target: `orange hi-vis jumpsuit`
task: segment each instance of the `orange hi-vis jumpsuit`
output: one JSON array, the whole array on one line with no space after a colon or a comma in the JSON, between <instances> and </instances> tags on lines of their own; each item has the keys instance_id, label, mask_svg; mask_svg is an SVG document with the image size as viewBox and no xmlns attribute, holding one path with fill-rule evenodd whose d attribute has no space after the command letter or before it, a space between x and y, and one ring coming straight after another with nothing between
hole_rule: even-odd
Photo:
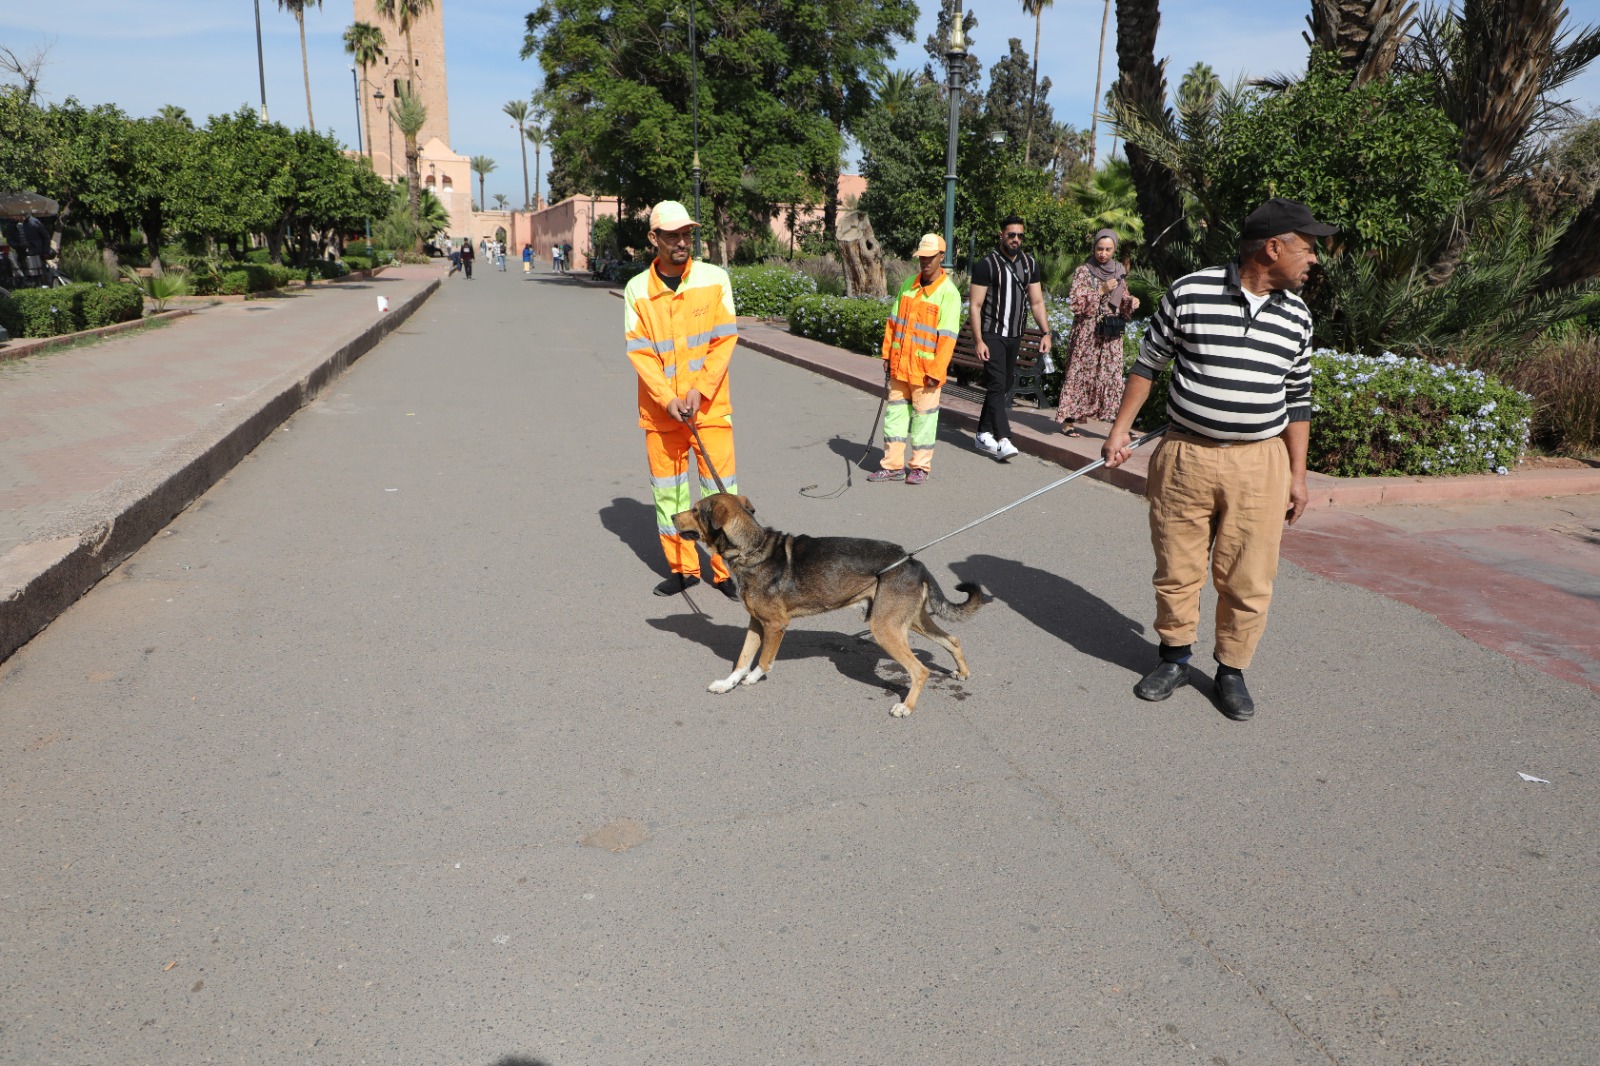
<instances>
[{"instance_id":1,"label":"orange hi-vis jumpsuit","mask_svg":"<svg viewBox=\"0 0 1600 1066\"><path fill-rule=\"evenodd\" d=\"M955 348L961 316L961 295L947 274L941 271L931 284L922 285L920 275L913 275L901 288L897 307L886 322L881 357L887 362L890 380L883 422L885 453L880 467L886 470L901 470L907 466L906 449L910 443L910 468L929 471L936 438L941 392Z\"/></svg>"},{"instance_id":2,"label":"orange hi-vis jumpsuit","mask_svg":"<svg viewBox=\"0 0 1600 1066\"><path fill-rule=\"evenodd\" d=\"M626 351L638 375L639 426L644 427L658 533L672 573L699 576L701 566L694 542L682 540L673 524L673 516L691 507L687 456L695 442L689 426L672 419L666 405L698 388L702 399L695 423L708 454L698 457L701 495L717 492L707 460L713 465L729 493L737 493L730 399L727 372L736 343L736 317L728 273L712 264L690 260L675 291L663 282L654 265L630 280L624 290ZM730 576L720 556L712 555L713 580L723 582Z\"/></svg>"}]
</instances>

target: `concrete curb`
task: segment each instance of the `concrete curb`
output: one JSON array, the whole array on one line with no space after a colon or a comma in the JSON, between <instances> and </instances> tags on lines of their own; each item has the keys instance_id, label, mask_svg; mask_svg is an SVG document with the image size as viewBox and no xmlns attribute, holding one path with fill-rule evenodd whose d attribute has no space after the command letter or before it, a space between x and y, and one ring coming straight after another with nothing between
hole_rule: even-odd
<instances>
[{"instance_id":1,"label":"concrete curb","mask_svg":"<svg viewBox=\"0 0 1600 1066\"><path fill-rule=\"evenodd\" d=\"M144 328L195 313L196 308L175 308L170 310L142 317L138 319L83 331L42 338L17 338L0 349L0 362L28 357L56 348L99 339Z\"/></svg>"},{"instance_id":2,"label":"concrete curb","mask_svg":"<svg viewBox=\"0 0 1600 1066\"><path fill-rule=\"evenodd\" d=\"M143 470L124 478L63 519L62 527L73 533L20 545L0 557L0 661L4 661L218 481L278 427L418 309L438 288L441 280L435 279L319 360L308 370L301 366L262 386L219 420L174 445Z\"/></svg>"},{"instance_id":3,"label":"concrete curb","mask_svg":"<svg viewBox=\"0 0 1600 1066\"><path fill-rule=\"evenodd\" d=\"M1465 475L1439 478L1407 477L1338 478L1314 473L1308 475L1309 509L1354 508L1382 505L1439 503L1459 500L1490 501L1600 493L1600 469L1541 469L1517 471L1509 475ZM876 396L884 388L879 361L793 335L774 325L744 318L740 323L740 345ZM1099 459L1099 438L1090 434L1073 444L1055 430L1045 411L1012 410L1012 442L1024 453L1051 461L1073 471ZM1095 470L1090 476L1142 495L1146 490L1148 453L1140 449L1122 468ZM941 422L975 433L980 405L949 394L941 401Z\"/></svg>"}]
</instances>

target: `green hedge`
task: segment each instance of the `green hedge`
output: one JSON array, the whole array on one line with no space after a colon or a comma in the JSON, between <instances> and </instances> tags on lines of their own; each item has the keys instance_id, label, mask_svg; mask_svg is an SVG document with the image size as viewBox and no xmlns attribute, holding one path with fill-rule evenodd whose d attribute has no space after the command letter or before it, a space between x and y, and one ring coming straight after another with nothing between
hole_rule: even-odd
<instances>
[{"instance_id":1,"label":"green hedge","mask_svg":"<svg viewBox=\"0 0 1600 1066\"><path fill-rule=\"evenodd\" d=\"M875 356L880 354L885 323L891 311L891 300L814 295L799 297L792 302L788 310L789 329L792 333L866 355Z\"/></svg>"},{"instance_id":2,"label":"green hedge","mask_svg":"<svg viewBox=\"0 0 1600 1066\"><path fill-rule=\"evenodd\" d=\"M373 265L372 259L365 256L346 254L342 260L345 266L352 272L372 269Z\"/></svg>"},{"instance_id":3,"label":"green hedge","mask_svg":"<svg viewBox=\"0 0 1600 1066\"><path fill-rule=\"evenodd\" d=\"M319 259L313 260L307 270L308 277L314 273L318 279L328 280L348 275L351 269L347 264L332 260Z\"/></svg>"},{"instance_id":4,"label":"green hedge","mask_svg":"<svg viewBox=\"0 0 1600 1066\"><path fill-rule=\"evenodd\" d=\"M817 281L807 275L781 266L734 266L728 269L737 314L761 317L780 317L786 315L791 303L798 297L817 294Z\"/></svg>"},{"instance_id":5,"label":"green hedge","mask_svg":"<svg viewBox=\"0 0 1600 1066\"><path fill-rule=\"evenodd\" d=\"M222 265L215 292L225 295L234 295L268 291L307 278L305 270L274 264L235 263Z\"/></svg>"},{"instance_id":6,"label":"green hedge","mask_svg":"<svg viewBox=\"0 0 1600 1066\"><path fill-rule=\"evenodd\" d=\"M50 288L14 290L8 298L0 302L0 322L12 336L37 338L56 336L142 318L143 294L134 286L122 283L105 284L85 283Z\"/></svg>"}]
</instances>

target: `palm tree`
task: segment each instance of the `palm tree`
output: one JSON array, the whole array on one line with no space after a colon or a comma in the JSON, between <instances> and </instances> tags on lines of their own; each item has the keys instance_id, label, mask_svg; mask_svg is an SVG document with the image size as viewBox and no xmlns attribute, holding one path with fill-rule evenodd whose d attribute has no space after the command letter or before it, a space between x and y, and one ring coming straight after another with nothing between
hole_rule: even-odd
<instances>
[{"instance_id":1,"label":"palm tree","mask_svg":"<svg viewBox=\"0 0 1600 1066\"><path fill-rule=\"evenodd\" d=\"M472 171L478 175L480 183L480 194L478 201L480 205L486 204L486 198L484 190L484 182L487 174L495 170L497 166L493 159L486 156L479 155L471 157L470 163Z\"/></svg>"},{"instance_id":2,"label":"palm tree","mask_svg":"<svg viewBox=\"0 0 1600 1066\"><path fill-rule=\"evenodd\" d=\"M416 95L407 89L401 89L389 109L390 117L404 137L407 176L408 196L413 219L420 219L420 176L418 139L420 132L428 117L427 109ZM413 250L420 253L422 240L419 232Z\"/></svg>"},{"instance_id":3,"label":"palm tree","mask_svg":"<svg viewBox=\"0 0 1600 1066\"><path fill-rule=\"evenodd\" d=\"M496 210L505 211L509 203L508 197L502 193L497 193L494 198L496 205Z\"/></svg>"},{"instance_id":4,"label":"palm tree","mask_svg":"<svg viewBox=\"0 0 1600 1066\"><path fill-rule=\"evenodd\" d=\"M542 153L542 147L546 140L546 133L539 125L530 125L526 128L524 136L527 141L534 144L536 152L536 158L533 207L537 210L541 178L540 170Z\"/></svg>"},{"instance_id":5,"label":"palm tree","mask_svg":"<svg viewBox=\"0 0 1600 1066\"><path fill-rule=\"evenodd\" d=\"M1033 57L1032 88L1029 103L1026 130L1024 163L1030 162L1035 106L1038 94L1038 60L1040 48L1040 37L1042 26L1042 12L1053 5L1054 0L1022 0L1022 6L1025 13L1034 16L1036 21L1036 36Z\"/></svg>"},{"instance_id":6,"label":"palm tree","mask_svg":"<svg viewBox=\"0 0 1600 1066\"><path fill-rule=\"evenodd\" d=\"M515 100L505 104L502 111L513 120L519 130L519 143L521 150L524 185L524 206L529 205L528 171L526 157L526 142L527 122L530 106L527 101Z\"/></svg>"},{"instance_id":7,"label":"palm tree","mask_svg":"<svg viewBox=\"0 0 1600 1066\"><path fill-rule=\"evenodd\" d=\"M1312 0L1312 14L1306 18L1312 30L1309 39L1314 48L1336 52L1341 66L1351 73L1353 85L1358 86L1386 76L1393 66L1402 43L1408 35L1416 16L1416 0Z\"/></svg>"},{"instance_id":8,"label":"palm tree","mask_svg":"<svg viewBox=\"0 0 1600 1066\"><path fill-rule=\"evenodd\" d=\"M410 90L415 71L411 32L413 24L425 12L434 8L434 0L375 0L375 10L379 16L395 23L398 31L406 39L407 53L407 76L405 80L406 88Z\"/></svg>"},{"instance_id":9,"label":"palm tree","mask_svg":"<svg viewBox=\"0 0 1600 1066\"><path fill-rule=\"evenodd\" d=\"M157 117L162 121L181 126L189 130L194 130L193 120L188 116L184 108L169 104L162 106L159 110Z\"/></svg>"},{"instance_id":10,"label":"palm tree","mask_svg":"<svg viewBox=\"0 0 1600 1066\"><path fill-rule=\"evenodd\" d=\"M299 31L308 113L308 125L311 130L315 130L309 74L304 23L304 12L308 4L321 10L322 0L277 0L279 10L287 9L293 14L299 27Z\"/></svg>"},{"instance_id":11,"label":"palm tree","mask_svg":"<svg viewBox=\"0 0 1600 1066\"><path fill-rule=\"evenodd\" d=\"M919 76L916 72L908 70L882 71L873 78L872 88L877 102L888 114L893 115L909 100L917 87Z\"/></svg>"},{"instance_id":12,"label":"palm tree","mask_svg":"<svg viewBox=\"0 0 1600 1066\"><path fill-rule=\"evenodd\" d=\"M1073 184L1071 191L1073 198L1095 230L1106 228L1116 230L1123 245L1135 244L1143 238L1143 224L1137 212L1137 200L1130 169L1125 161L1111 159L1105 167L1095 171L1087 181Z\"/></svg>"},{"instance_id":13,"label":"palm tree","mask_svg":"<svg viewBox=\"0 0 1600 1066\"><path fill-rule=\"evenodd\" d=\"M1116 0L1118 75L1114 113L1126 110L1137 114L1142 121L1159 126L1170 126L1174 120L1166 100L1165 61L1156 62L1155 43L1160 21L1159 0ZM1133 143L1126 143L1125 152L1137 188L1140 211L1148 233L1152 233L1149 249L1154 265L1164 280L1172 280L1184 265L1163 254L1169 235L1183 217L1182 195L1173 174Z\"/></svg>"},{"instance_id":14,"label":"palm tree","mask_svg":"<svg viewBox=\"0 0 1600 1066\"><path fill-rule=\"evenodd\" d=\"M343 38L346 53L351 55L361 68L362 100L368 100L367 87L369 83L367 74L369 66L385 57L386 41L381 30L372 24L357 22L347 27ZM367 151L369 162L373 157L373 132L369 121L367 131Z\"/></svg>"},{"instance_id":15,"label":"palm tree","mask_svg":"<svg viewBox=\"0 0 1600 1066\"><path fill-rule=\"evenodd\" d=\"M1095 89L1093 99L1096 103L1092 106L1088 161L1091 171L1095 168L1097 147L1097 126L1100 110L1098 102L1103 98L1101 92L1105 37L1111 8L1112 0L1105 0L1102 17Z\"/></svg>"}]
</instances>

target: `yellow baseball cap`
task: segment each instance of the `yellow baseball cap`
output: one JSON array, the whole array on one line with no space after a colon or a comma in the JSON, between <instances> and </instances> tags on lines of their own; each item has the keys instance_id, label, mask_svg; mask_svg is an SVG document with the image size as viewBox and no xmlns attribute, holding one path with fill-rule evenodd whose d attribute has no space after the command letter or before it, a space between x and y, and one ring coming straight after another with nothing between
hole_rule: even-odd
<instances>
[{"instance_id":1,"label":"yellow baseball cap","mask_svg":"<svg viewBox=\"0 0 1600 1066\"><path fill-rule=\"evenodd\" d=\"M940 235L935 233L926 233L922 237L914 253L917 257L939 254L943 254L946 250L946 243Z\"/></svg>"},{"instance_id":2,"label":"yellow baseball cap","mask_svg":"<svg viewBox=\"0 0 1600 1066\"><path fill-rule=\"evenodd\" d=\"M662 201L654 206L650 212L649 223L650 229L672 232L691 226L698 227L699 223L695 222L684 205L676 201Z\"/></svg>"}]
</instances>

